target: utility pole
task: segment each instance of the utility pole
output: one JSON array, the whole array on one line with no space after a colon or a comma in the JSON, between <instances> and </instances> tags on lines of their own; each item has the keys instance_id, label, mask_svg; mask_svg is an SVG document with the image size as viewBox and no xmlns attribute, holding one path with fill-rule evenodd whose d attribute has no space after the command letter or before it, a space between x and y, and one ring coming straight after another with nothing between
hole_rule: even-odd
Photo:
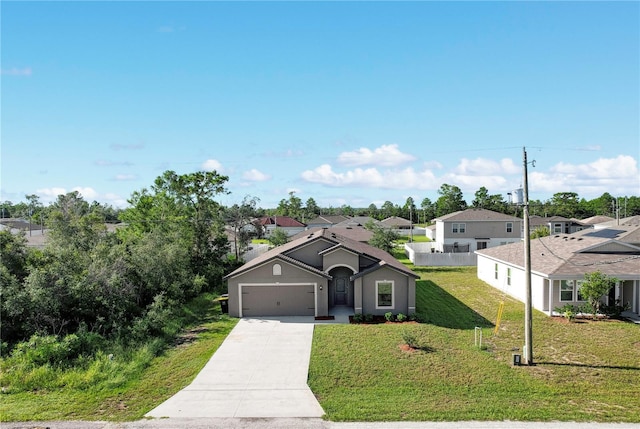
<instances>
[{"instance_id":1,"label":"utility pole","mask_svg":"<svg viewBox=\"0 0 640 429\"><path fill-rule=\"evenodd\" d=\"M524 195L523 209L524 231L524 245L525 261L524 259L526 293L525 298L525 332L524 363L527 365L533 365L532 323L532 299L531 276L531 255L530 242L529 217L528 180L527 165L528 165L526 148L523 146L523 165L524 175L523 179Z\"/></svg>"}]
</instances>

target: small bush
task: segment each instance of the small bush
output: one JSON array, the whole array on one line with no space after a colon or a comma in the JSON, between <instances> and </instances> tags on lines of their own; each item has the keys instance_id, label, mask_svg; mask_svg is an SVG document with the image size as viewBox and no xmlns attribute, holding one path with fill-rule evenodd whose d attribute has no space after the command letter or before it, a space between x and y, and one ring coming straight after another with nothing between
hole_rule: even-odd
<instances>
[{"instance_id":1,"label":"small bush","mask_svg":"<svg viewBox=\"0 0 640 429\"><path fill-rule=\"evenodd\" d=\"M617 318L621 317L622 312L626 311L630 309L629 303L622 304L620 300L616 300L615 303L607 305L602 304L601 309L602 313L610 317Z\"/></svg>"},{"instance_id":2,"label":"small bush","mask_svg":"<svg viewBox=\"0 0 640 429\"><path fill-rule=\"evenodd\" d=\"M553 310L555 311L565 318L570 321L573 321L577 315L579 311L579 309L574 306L570 304L565 304L565 305L561 307L557 307Z\"/></svg>"},{"instance_id":3,"label":"small bush","mask_svg":"<svg viewBox=\"0 0 640 429\"><path fill-rule=\"evenodd\" d=\"M365 314L364 316L364 320L366 323L370 323L373 322L374 318L373 314Z\"/></svg>"},{"instance_id":4,"label":"small bush","mask_svg":"<svg viewBox=\"0 0 640 429\"><path fill-rule=\"evenodd\" d=\"M405 344L412 348L419 348L419 343L418 339L415 334L412 333L408 331L403 331L402 336L403 340Z\"/></svg>"},{"instance_id":5,"label":"small bush","mask_svg":"<svg viewBox=\"0 0 640 429\"><path fill-rule=\"evenodd\" d=\"M384 316L387 321L392 322L394 321L394 317L392 312L386 312Z\"/></svg>"},{"instance_id":6,"label":"small bush","mask_svg":"<svg viewBox=\"0 0 640 429\"><path fill-rule=\"evenodd\" d=\"M408 317L402 313L399 313L397 316L397 321L399 322L403 322L407 321Z\"/></svg>"},{"instance_id":7,"label":"small bush","mask_svg":"<svg viewBox=\"0 0 640 429\"><path fill-rule=\"evenodd\" d=\"M358 314L354 314L354 315L352 318L353 323L363 323L364 321L364 315L360 313L356 313Z\"/></svg>"}]
</instances>

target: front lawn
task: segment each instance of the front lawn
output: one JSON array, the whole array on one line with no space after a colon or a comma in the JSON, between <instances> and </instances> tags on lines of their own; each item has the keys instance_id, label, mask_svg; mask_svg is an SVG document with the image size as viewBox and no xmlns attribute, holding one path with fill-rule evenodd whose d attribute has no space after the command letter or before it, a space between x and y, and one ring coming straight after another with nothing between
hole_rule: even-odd
<instances>
[{"instance_id":1,"label":"front lawn","mask_svg":"<svg viewBox=\"0 0 640 429\"><path fill-rule=\"evenodd\" d=\"M570 323L534 311L533 342L535 367L512 367L512 353L520 353L524 340L524 305L506 296L477 279L475 267L413 268L421 277L417 284L417 309L428 321L423 324L340 325L320 325L316 327L310 366L309 384L331 420L346 421L447 420L560 420L640 422L640 326L618 321ZM407 352L400 349L405 331L418 337L422 350ZM500 300L506 302L498 335L492 335ZM482 328L484 344L481 350L474 345L475 326Z\"/></svg>"}]
</instances>

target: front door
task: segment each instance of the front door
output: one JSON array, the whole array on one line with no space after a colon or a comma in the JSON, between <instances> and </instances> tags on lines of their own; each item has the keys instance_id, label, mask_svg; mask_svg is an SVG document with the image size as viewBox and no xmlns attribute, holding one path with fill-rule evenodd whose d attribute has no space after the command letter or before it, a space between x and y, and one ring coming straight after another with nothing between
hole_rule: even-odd
<instances>
[{"instance_id":1,"label":"front door","mask_svg":"<svg viewBox=\"0 0 640 429\"><path fill-rule=\"evenodd\" d=\"M335 279L334 305L347 305L348 283L348 278L343 277L339 277Z\"/></svg>"}]
</instances>

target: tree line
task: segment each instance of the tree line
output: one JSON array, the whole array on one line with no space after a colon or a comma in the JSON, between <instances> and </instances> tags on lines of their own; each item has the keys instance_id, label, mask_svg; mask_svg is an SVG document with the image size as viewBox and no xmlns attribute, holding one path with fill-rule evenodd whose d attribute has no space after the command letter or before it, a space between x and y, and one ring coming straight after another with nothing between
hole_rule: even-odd
<instances>
[{"instance_id":1,"label":"tree line","mask_svg":"<svg viewBox=\"0 0 640 429\"><path fill-rule=\"evenodd\" d=\"M309 198L305 203L293 192L289 192L289 197L281 200L276 208L263 211L267 214L289 216L304 223L320 215L366 216L381 220L394 216L410 219L415 223L429 224L437 217L469 208L481 208L521 217L522 207L512 203L501 194L490 194L486 187L481 187L475 192L473 200L469 203L464 198L462 190L455 185L443 184L438 191L439 197L434 201L426 197L418 204L412 197L408 197L403 205L396 204L386 200L379 208L373 203L364 208L354 208L348 205L337 207L320 208L313 198ZM608 193L591 200L586 200L574 192L557 192L549 199L544 201L534 199L529 201L530 214L541 216L560 216L570 218L583 219L599 215L626 217L640 215L640 196L634 196L617 198Z\"/></svg>"}]
</instances>

